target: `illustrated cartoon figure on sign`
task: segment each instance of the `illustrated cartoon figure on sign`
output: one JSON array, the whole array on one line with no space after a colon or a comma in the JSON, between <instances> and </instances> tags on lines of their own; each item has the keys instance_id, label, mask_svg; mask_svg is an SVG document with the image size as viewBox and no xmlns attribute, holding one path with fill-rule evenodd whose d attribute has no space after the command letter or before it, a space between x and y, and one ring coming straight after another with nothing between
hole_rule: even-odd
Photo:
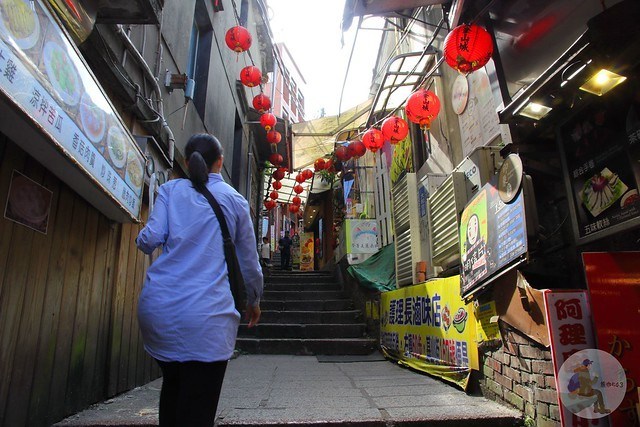
<instances>
[{"instance_id":1,"label":"illustrated cartoon figure on sign","mask_svg":"<svg viewBox=\"0 0 640 427\"><path fill-rule=\"evenodd\" d=\"M598 383L600 379L597 375L591 376L590 368L593 362L588 359L584 359L582 363L573 369L574 374L573 374L568 383L567 388L571 395L586 397L593 397L596 399L593 403L593 412L601 414L609 414L611 411L605 407L603 395L601 391L592 387Z\"/></svg>"}]
</instances>

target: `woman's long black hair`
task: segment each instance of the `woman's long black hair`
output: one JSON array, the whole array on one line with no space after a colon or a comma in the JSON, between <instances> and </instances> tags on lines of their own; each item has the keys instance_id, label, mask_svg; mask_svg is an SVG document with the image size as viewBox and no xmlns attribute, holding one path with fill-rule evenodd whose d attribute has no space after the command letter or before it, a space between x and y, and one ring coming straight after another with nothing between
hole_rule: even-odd
<instances>
[{"instance_id":1,"label":"woman's long black hair","mask_svg":"<svg viewBox=\"0 0 640 427\"><path fill-rule=\"evenodd\" d=\"M218 160L223 155L223 150L220 142L215 136L205 133L195 134L188 140L185 149L185 156L188 161L189 176L194 188L199 192L202 192L208 180L208 174L214 162Z\"/></svg>"}]
</instances>

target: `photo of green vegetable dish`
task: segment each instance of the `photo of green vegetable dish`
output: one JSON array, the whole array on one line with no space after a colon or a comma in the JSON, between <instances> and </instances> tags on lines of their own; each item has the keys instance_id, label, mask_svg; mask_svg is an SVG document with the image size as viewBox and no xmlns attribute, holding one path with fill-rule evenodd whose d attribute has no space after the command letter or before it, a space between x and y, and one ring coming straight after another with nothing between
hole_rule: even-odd
<instances>
[{"instance_id":1,"label":"photo of green vegetable dish","mask_svg":"<svg viewBox=\"0 0 640 427\"><path fill-rule=\"evenodd\" d=\"M618 175L614 173L605 167L601 172L594 175L584 183L581 193L581 201L590 213L595 217L611 206L627 191L628 187L620 180Z\"/></svg>"}]
</instances>

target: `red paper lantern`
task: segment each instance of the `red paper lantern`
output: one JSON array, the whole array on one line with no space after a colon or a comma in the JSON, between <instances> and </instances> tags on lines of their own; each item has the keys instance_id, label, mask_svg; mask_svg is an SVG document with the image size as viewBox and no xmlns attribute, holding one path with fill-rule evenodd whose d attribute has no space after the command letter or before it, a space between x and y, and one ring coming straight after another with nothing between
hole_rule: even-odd
<instances>
[{"instance_id":1,"label":"red paper lantern","mask_svg":"<svg viewBox=\"0 0 640 427\"><path fill-rule=\"evenodd\" d=\"M431 123L437 116L440 110L440 99L432 92L424 89L420 89L412 94L408 99L405 109L409 120L420 125L424 129L429 129Z\"/></svg>"},{"instance_id":2,"label":"red paper lantern","mask_svg":"<svg viewBox=\"0 0 640 427\"><path fill-rule=\"evenodd\" d=\"M283 160L283 156L278 153L271 153L269 157L269 162L274 165L278 166L278 165L282 164Z\"/></svg>"},{"instance_id":3,"label":"red paper lantern","mask_svg":"<svg viewBox=\"0 0 640 427\"><path fill-rule=\"evenodd\" d=\"M491 58L493 51L493 42L489 33L482 27L475 24L463 24L453 29L446 37L444 43L443 52L444 58L448 65L465 75L478 69L484 66Z\"/></svg>"},{"instance_id":4,"label":"red paper lantern","mask_svg":"<svg viewBox=\"0 0 640 427\"><path fill-rule=\"evenodd\" d=\"M311 179L313 177L314 173L310 169L306 169L301 172L301 174L304 176L305 180Z\"/></svg>"},{"instance_id":5,"label":"red paper lantern","mask_svg":"<svg viewBox=\"0 0 640 427\"><path fill-rule=\"evenodd\" d=\"M264 205L267 210L270 210L276 207L276 202L273 200L267 199L266 201L265 199Z\"/></svg>"},{"instance_id":6,"label":"red paper lantern","mask_svg":"<svg viewBox=\"0 0 640 427\"><path fill-rule=\"evenodd\" d=\"M298 184L293 187L293 191L297 194L299 194L303 192L304 190L304 188L299 184Z\"/></svg>"},{"instance_id":7,"label":"red paper lantern","mask_svg":"<svg viewBox=\"0 0 640 427\"><path fill-rule=\"evenodd\" d=\"M347 147L349 151L351 157L356 159L363 156L366 152L366 147L363 143L363 142L359 140L355 140L350 143Z\"/></svg>"},{"instance_id":8,"label":"red paper lantern","mask_svg":"<svg viewBox=\"0 0 640 427\"><path fill-rule=\"evenodd\" d=\"M254 66L247 66L242 69L240 73L240 79L243 85L250 87L254 87L259 85L261 81L262 77L262 73L261 73L260 69Z\"/></svg>"},{"instance_id":9,"label":"red paper lantern","mask_svg":"<svg viewBox=\"0 0 640 427\"><path fill-rule=\"evenodd\" d=\"M276 124L277 120L276 116L270 113L263 113L260 118L260 122L263 127L266 131L270 131Z\"/></svg>"},{"instance_id":10,"label":"red paper lantern","mask_svg":"<svg viewBox=\"0 0 640 427\"><path fill-rule=\"evenodd\" d=\"M336 158L340 161L343 162L348 161L351 157L348 149L346 145L343 145L336 148L334 153Z\"/></svg>"},{"instance_id":11,"label":"red paper lantern","mask_svg":"<svg viewBox=\"0 0 640 427\"><path fill-rule=\"evenodd\" d=\"M239 53L245 51L249 49L252 43L252 39L251 35L247 29L241 26L236 26L227 30L225 37L225 41L228 47L232 50Z\"/></svg>"},{"instance_id":12,"label":"red paper lantern","mask_svg":"<svg viewBox=\"0 0 640 427\"><path fill-rule=\"evenodd\" d=\"M324 169L330 172L335 172L334 163L333 165L333 160L329 159L328 158L325 162Z\"/></svg>"},{"instance_id":13,"label":"red paper lantern","mask_svg":"<svg viewBox=\"0 0 640 427\"><path fill-rule=\"evenodd\" d=\"M267 132L266 136L267 142L271 143L272 144L276 144L280 142L281 140L281 133L277 131L273 130L271 130Z\"/></svg>"},{"instance_id":14,"label":"red paper lantern","mask_svg":"<svg viewBox=\"0 0 640 427\"><path fill-rule=\"evenodd\" d=\"M294 205L298 205L298 207L301 203L301 198L297 196L294 196L292 199L292 204Z\"/></svg>"},{"instance_id":15,"label":"red paper lantern","mask_svg":"<svg viewBox=\"0 0 640 427\"><path fill-rule=\"evenodd\" d=\"M297 213L299 211L300 207L299 205L290 205L288 209L290 213Z\"/></svg>"},{"instance_id":16,"label":"red paper lantern","mask_svg":"<svg viewBox=\"0 0 640 427\"><path fill-rule=\"evenodd\" d=\"M385 119L381 127L382 132L385 140L389 140L391 144L395 144L404 139L408 136L409 128L407 122L401 118L396 116L392 116L386 119Z\"/></svg>"},{"instance_id":17,"label":"red paper lantern","mask_svg":"<svg viewBox=\"0 0 640 427\"><path fill-rule=\"evenodd\" d=\"M253 106L258 112L263 113L267 112L271 107L271 103L270 99L266 96L264 94L260 93L253 98L252 104Z\"/></svg>"},{"instance_id":18,"label":"red paper lantern","mask_svg":"<svg viewBox=\"0 0 640 427\"><path fill-rule=\"evenodd\" d=\"M276 200L278 199L279 195L279 193L278 192L274 190L275 191L271 191L270 194L271 199Z\"/></svg>"},{"instance_id":19,"label":"red paper lantern","mask_svg":"<svg viewBox=\"0 0 640 427\"><path fill-rule=\"evenodd\" d=\"M282 182L280 181L275 181L272 183L272 187L275 189L273 190L280 190L282 187Z\"/></svg>"},{"instance_id":20,"label":"red paper lantern","mask_svg":"<svg viewBox=\"0 0 640 427\"><path fill-rule=\"evenodd\" d=\"M318 158L314 163L314 168L316 172L325 169L325 165L326 163L324 159L322 158Z\"/></svg>"},{"instance_id":21,"label":"red paper lantern","mask_svg":"<svg viewBox=\"0 0 640 427\"><path fill-rule=\"evenodd\" d=\"M279 181L283 179L285 175L285 171L281 168L278 168L277 170L273 172L272 176L274 180Z\"/></svg>"},{"instance_id":22,"label":"red paper lantern","mask_svg":"<svg viewBox=\"0 0 640 427\"><path fill-rule=\"evenodd\" d=\"M366 147L369 150L374 153L378 151L382 147L384 143L384 137L381 131L375 128L372 128L365 132L362 138L362 142Z\"/></svg>"},{"instance_id":23,"label":"red paper lantern","mask_svg":"<svg viewBox=\"0 0 640 427\"><path fill-rule=\"evenodd\" d=\"M302 183L306 180L302 174L298 174L295 178L296 182L301 183Z\"/></svg>"}]
</instances>

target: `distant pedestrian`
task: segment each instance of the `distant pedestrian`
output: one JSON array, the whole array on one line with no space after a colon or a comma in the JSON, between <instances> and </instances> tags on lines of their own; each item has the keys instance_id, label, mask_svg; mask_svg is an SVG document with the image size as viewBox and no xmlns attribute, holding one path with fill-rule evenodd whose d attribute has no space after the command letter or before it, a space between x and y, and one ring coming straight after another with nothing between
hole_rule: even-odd
<instances>
[{"instance_id":1,"label":"distant pedestrian","mask_svg":"<svg viewBox=\"0 0 640 427\"><path fill-rule=\"evenodd\" d=\"M161 186L151 215L136 239L137 247L148 255L161 245L163 251L147 270L144 287L139 298L138 317L146 351L156 359L162 370L163 378L159 410L159 426L164 427L196 426L201 427L213 426L227 362L233 355L240 319L229 285L228 271L223 249L223 238L218 219L203 193L208 188L220 205L233 241L246 286L247 299L246 316L251 327L257 324L261 314L259 303L263 288L263 278L256 250L256 242L247 201L224 181L220 173L223 160L221 143L210 134L198 134L191 137L186 145L185 156L190 178L173 180Z\"/></svg>"},{"instance_id":2,"label":"distant pedestrian","mask_svg":"<svg viewBox=\"0 0 640 427\"><path fill-rule=\"evenodd\" d=\"M269 242L269 238L265 236L264 238L263 236L263 241L260 247L260 255L263 267L267 268L271 267L271 251Z\"/></svg>"},{"instance_id":3,"label":"distant pedestrian","mask_svg":"<svg viewBox=\"0 0 640 427\"><path fill-rule=\"evenodd\" d=\"M281 256L281 269L284 270L289 268L291 259L291 251L292 241L289 235L289 231L285 231L284 237L279 240L279 245Z\"/></svg>"}]
</instances>

